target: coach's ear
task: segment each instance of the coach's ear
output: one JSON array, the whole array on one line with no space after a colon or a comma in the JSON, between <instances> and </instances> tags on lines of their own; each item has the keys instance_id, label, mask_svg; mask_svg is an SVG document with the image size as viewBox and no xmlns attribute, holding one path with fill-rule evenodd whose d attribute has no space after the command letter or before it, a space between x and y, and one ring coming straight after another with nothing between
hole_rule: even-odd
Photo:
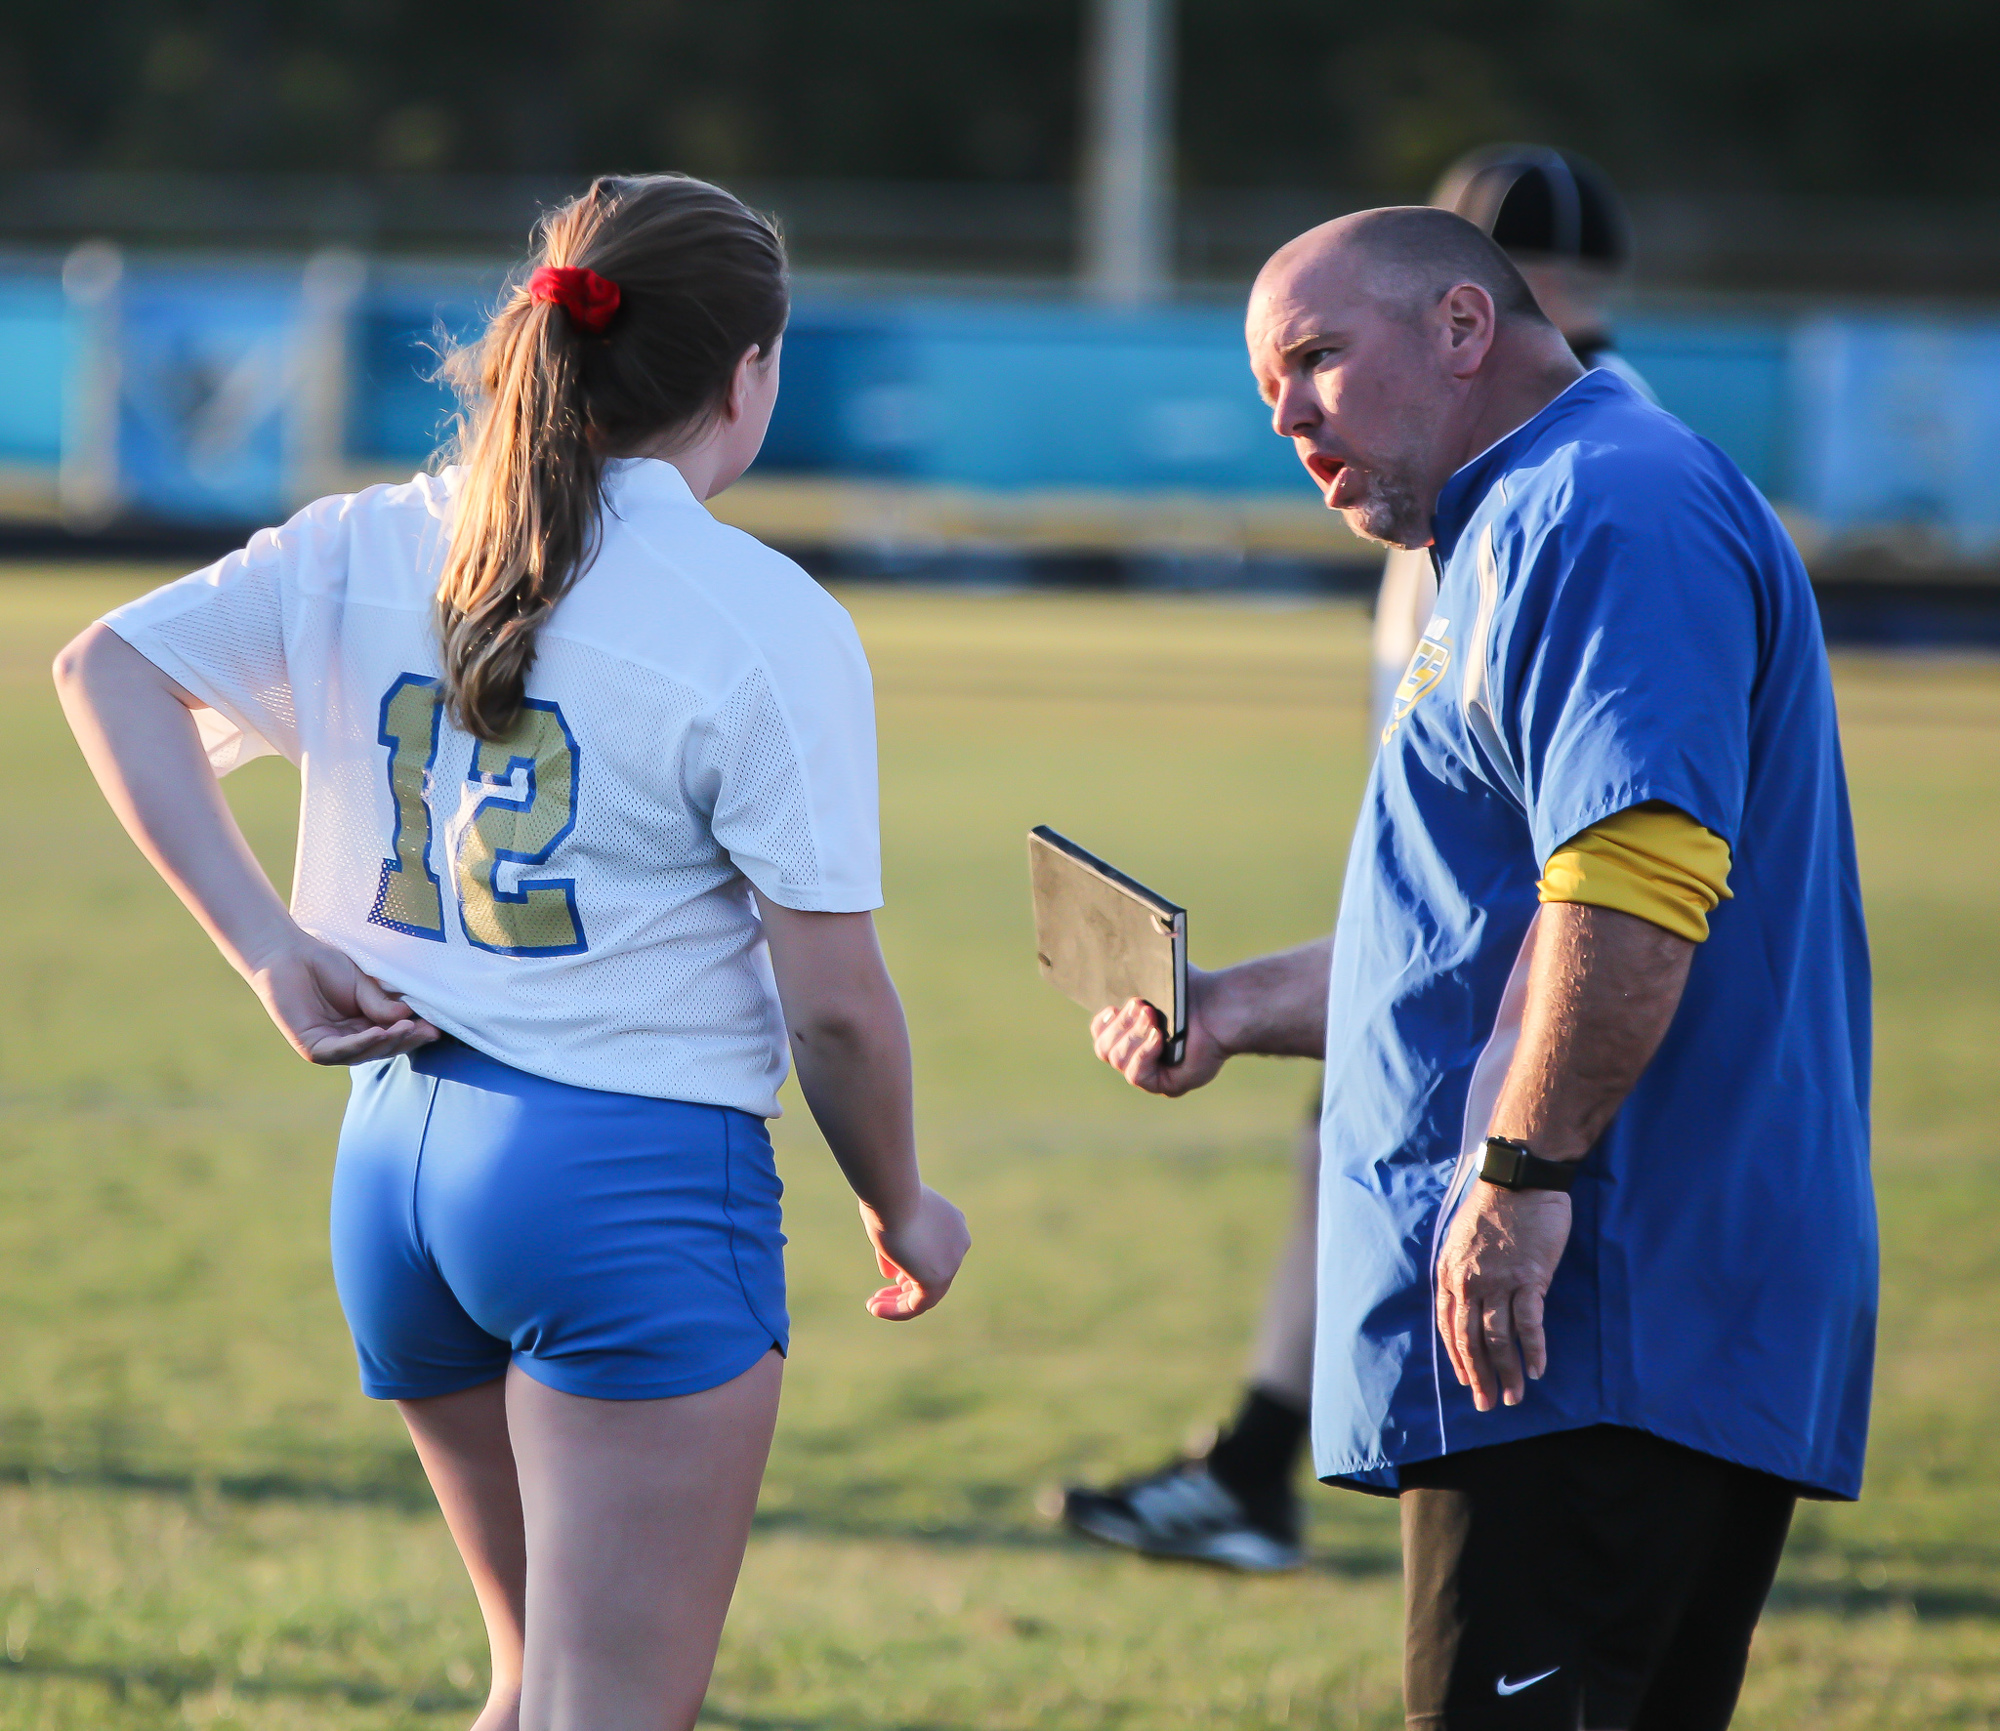
<instances>
[{"instance_id":1,"label":"coach's ear","mask_svg":"<svg viewBox=\"0 0 2000 1731\"><path fill-rule=\"evenodd\" d=\"M1464 282L1448 290L1437 305L1438 332L1450 375L1465 380L1478 372L1492 346L1497 326L1497 312L1490 292L1477 283Z\"/></svg>"}]
</instances>

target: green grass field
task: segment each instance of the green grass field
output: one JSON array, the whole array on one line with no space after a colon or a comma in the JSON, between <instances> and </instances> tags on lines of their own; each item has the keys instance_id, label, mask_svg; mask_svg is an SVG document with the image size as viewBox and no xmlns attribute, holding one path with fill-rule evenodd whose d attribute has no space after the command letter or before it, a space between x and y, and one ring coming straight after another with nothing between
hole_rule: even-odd
<instances>
[{"instance_id":1,"label":"green grass field","mask_svg":"<svg viewBox=\"0 0 2000 1731\"><path fill-rule=\"evenodd\" d=\"M1347 829L1363 776L1364 620L1353 606L1273 608L1148 599L855 593L848 596L874 660L881 700L888 905L881 926L912 1016L928 1164L973 1220L975 1257L945 1310L907 1329L873 1323L860 1308L875 1283L845 1192L802 1112L781 1122L796 1332L777 1450L705 1723L758 1731L1094 1731L1106 1727L1386 1727L1401 1724L1394 1508L1346 1493L1312 1491L1314 1567L1293 1579L1252 1581L1140 1563L1069 1542L1035 1514L1036 1492L1064 1477L1147 1466L1229 1399L1288 1195L1287 1145L1310 1069L1246 1062L1189 1102L1147 1101L1089 1059L1080 1014L1035 980L1025 902L1022 832L1046 820L1111 854L1191 905L1196 958L1211 964L1315 934L1331 921ZM484 1684L474 1604L393 1414L361 1399L326 1265L323 1212L343 1079L299 1066L102 810L61 725L44 668L65 636L157 573L0 573L0 693L10 914L0 941L0 1728L463 1726ZM1878 1152L1887 1284L1874 1453L1864 1502L1806 1509L1759 1644L1739 1725L1819 1728L2000 1725L2000 1089L2000 909L2000 662L1842 657L1838 669L1879 975ZM256 763L230 792L274 873L286 869L296 784L284 764Z\"/></svg>"}]
</instances>

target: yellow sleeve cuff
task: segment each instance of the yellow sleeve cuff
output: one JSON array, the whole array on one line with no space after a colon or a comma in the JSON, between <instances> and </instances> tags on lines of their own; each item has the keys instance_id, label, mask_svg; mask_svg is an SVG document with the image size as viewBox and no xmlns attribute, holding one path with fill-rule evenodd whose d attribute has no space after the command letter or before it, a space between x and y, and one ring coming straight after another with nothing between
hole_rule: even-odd
<instances>
[{"instance_id":1,"label":"yellow sleeve cuff","mask_svg":"<svg viewBox=\"0 0 2000 1731\"><path fill-rule=\"evenodd\" d=\"M1645 919L1694 943L1709 936L1707 914L1732 893L1726 884L1732 861L1728 843L1677 808L1660 802L1647 802L1612 815L1568 841L1552 855L1537 886L1540 900L1607 907Z\"/></svg>"}]
</instances>

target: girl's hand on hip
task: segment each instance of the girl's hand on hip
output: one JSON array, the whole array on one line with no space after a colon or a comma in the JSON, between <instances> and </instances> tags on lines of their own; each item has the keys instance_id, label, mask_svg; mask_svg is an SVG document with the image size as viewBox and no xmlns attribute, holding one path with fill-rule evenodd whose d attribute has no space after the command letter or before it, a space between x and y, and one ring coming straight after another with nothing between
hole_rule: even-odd
<instances>
[{"instance_id":1,"label":"girl's hand on hip","mask_svg":"<svg viewBox=\"0 0 2000 1731\"><path fill-rule=\"evenodd\" d=\"M345 953L301 931L284 949L248 971L247 977L273 1021L299 1055L319 1065L349 1065L397 1056L437 1040L440 1032L363 971Z\"/></svg>"},{"instance_id":2,"label":"girl's hand on hip","mask_svg":"<svg viewBox=\"0 0 2000 1731\"><path fill-rule=\"evenodd\" d=\"M864 1202L860 1208L864 1228L876 1252L881 1273L893 1282L870 1297L865 1307L878 1319L893 1321L909 1320L938 1305L953 1282L972 1241L962 1213L944 1197L924 1185L912 1216L891 1228Z\"/></svg>"}]
</instances>

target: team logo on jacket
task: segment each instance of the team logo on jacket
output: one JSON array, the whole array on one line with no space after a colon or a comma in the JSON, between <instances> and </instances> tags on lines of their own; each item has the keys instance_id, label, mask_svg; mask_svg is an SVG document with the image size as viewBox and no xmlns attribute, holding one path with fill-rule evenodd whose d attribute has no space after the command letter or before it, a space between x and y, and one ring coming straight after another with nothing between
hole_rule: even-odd
<instances>
[{"instance_id":1,"label":"team logo on jacket","mask_svg":"<svg viewBox=\"0 0 2000 1731\"><path fill-rule=\"evenodd\" d=\"M1380 738L1386 743L1417 702L1433 688L1449 666L1451 657L1451 639L1446 635L1450 621L1440 617L1434 619L1427 628L1396 691L1389 718Z\"/></svg>"}]
</instances>

